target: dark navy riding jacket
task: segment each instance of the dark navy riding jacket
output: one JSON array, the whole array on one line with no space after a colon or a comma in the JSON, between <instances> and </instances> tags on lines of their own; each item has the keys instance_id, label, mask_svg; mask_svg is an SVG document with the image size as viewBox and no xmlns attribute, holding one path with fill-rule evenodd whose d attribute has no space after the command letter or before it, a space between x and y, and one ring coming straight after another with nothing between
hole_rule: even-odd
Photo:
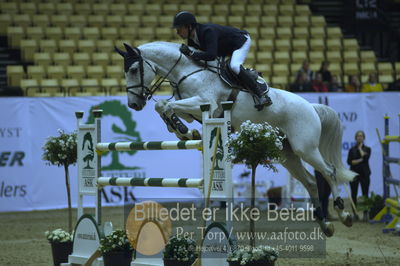
<instances>
[{"instance_id":1,"label":"dark navy riding jacket","mask_svg":"<svg viewBox=\"0 0 400 266\"><path fill-rule=\"evenodd\" d=\"M231 56L233 52L243 46L247 39L246 36L249 33L246 31L231 27L214 24L196 24L196 32L200 45L200 46L195 43L192 39L189 38L188 45L200 50L202 52L195 52L191 57L196 60L201 60L210 61L215 60L217 56Z\"/></svg>"}]
</instances>

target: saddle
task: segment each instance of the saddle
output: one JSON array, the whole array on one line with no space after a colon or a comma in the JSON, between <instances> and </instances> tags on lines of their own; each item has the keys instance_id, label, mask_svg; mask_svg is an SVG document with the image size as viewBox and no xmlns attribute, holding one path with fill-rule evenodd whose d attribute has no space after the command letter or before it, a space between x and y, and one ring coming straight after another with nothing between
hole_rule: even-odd
<instances>
[{"instance_id":1,"label":"saddle","mask_svg":"<svg viewBox=\"0 0 400 266\"><path fill-rule=\"evenodd\" d=\"M218 74L223 81L229 86L230 86L233 90L228 100L235 100L237 95L239 91L250 93L253 97L254 103L258 105L258 97L254 96L254 91L248 88L247 85L242 82L238 77L236 73L234 73L230 67L230 58L225 59L224 57L218 59ZM256 69L245 68L253 79L257 81L257 85L261 87L263 90L268 91L269 87L268 84L262 76L262 73L255 70Z\"/></svg>"}]
</instances>

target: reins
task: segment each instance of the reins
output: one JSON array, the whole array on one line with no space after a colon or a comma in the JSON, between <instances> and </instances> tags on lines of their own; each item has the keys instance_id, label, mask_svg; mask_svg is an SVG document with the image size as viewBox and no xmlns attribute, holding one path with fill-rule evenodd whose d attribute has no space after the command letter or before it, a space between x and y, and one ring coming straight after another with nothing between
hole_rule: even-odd
<instances>
[{"instance_id":1,"label":"reins","mask_svg":"<svg viewBox=\"0 0 400 266\"><path fill-rule=\"evenodd\" d=\"M168 77L178 64L182 57L182 53L180 53L179 57L174 64L169 70L166 75L159 77L150 88L144 85L144 73L143 62L149 65L149 66L154 73L157 74L156 70L148 61L143 58L139 49L135 47L133 48L138 55L139 68L140 76L140 82L138 85L134 85L126 87L126 91L131 93L144 100L148 100L152 99L156 101L153 97L153 95L167 79ZM197 73L207 70L216 74L217 74L220 68L217 66L209 66L206 61L203 67L196 70L188 74L183 76L176 82L168 81L173 88L173 94L169 100L173 98L176 94L179 99L182 99L181 93L179 87L181 83L189 77ZM138 86L142 90L138 93L129 90L134 88L138 88Z\"/></svg>"}]
</instances>

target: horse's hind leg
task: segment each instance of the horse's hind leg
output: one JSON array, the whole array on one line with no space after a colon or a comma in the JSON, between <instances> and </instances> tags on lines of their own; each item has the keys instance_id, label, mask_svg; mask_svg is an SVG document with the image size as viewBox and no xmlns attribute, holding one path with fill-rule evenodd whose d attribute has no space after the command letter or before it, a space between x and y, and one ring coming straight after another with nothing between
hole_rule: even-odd
<instances>
[{"instance_id":1,"label":"horse's hind leg","mask_svg":"<svg viewBox=\"0 0 400 266\"><path fill-rule=\"evenodd\" d=\"M318 190L316 184L315 178L305 169L301 162L300 157L293 153L291 149L289 144L286 142L284 146L283 154L286 160L282 164L290 173L290 174L301 182L307 190L310 196L312 203L315 208L314 214L316 218L317 223L319 224L321 229L327 237L333 236L334 231L334 227L332 223L326 221L323 215L319 200L318 194Z\"/></svg>"},{"instance_id":2,"label":"horse's hind leg","mask_svg":"<svg viewBox=\"0 0 400 266\"><path fill-rule=\"evenodd\" d=\"M316 148L310 151L304 152L300 155L302 159L311 165L317 170L322 173L325 179L329 184L331 188L334 200L334 207L338 214L339 218L343 224L349 227L352 226L352 215L344 210L344 200L340 197L338 189L338 183L336 177L336 170L334 166L326 163L323 158L318 149Z\"/></svg>"}]
</instances>

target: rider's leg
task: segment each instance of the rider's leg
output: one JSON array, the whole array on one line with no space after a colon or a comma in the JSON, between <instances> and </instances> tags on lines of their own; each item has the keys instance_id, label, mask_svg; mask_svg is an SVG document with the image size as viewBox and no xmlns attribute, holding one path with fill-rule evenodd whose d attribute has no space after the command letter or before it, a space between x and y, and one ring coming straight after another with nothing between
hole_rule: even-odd
<instances>
[{"instance_id":1,"label":"rider's leg","mask_svg":"<svg viewBox=\"0 0 400 266\"><path fill-rule=\"evenodd\" d=\"M251 40L250 36L247 36L247 40L242 46L242 47L234 51L231 56L230 67L234 73L236 73L241 81L245 84L247 88L254 92L255 95L259 97L261 107L264 105L269 105L273 102L270 99L267 94L267 87L263 86L258 86L257 80L248 73L242 66L246 58L251 45Z\"/></svg>"},{"instance_id":2,"label":"rider's leg","mask_svg":"<svg viewBox=\"0 0 400 266\"><path fill-rule=\"evenodd\" d=\"M255 95L259 97L260 103L260 104L256 106L264 106L264 105L268 106L272 104L272 102L268 95L267 96L268 91L268 87L266 86L260 86L257 84L257 80L252 77L250 73L241 66L240 67L240 71L238 76L241 81L245 83L247 88L252 91Z\"/></svg>"}]
</instances>

